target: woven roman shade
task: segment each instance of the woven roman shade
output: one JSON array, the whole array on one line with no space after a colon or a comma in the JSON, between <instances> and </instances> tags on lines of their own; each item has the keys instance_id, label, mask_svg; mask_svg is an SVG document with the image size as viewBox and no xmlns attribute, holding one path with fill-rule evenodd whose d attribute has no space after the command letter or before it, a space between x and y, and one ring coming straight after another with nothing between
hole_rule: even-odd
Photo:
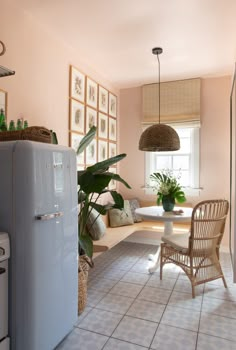
<instances>
[{"instance_id":1,"label":"woven roman shade","mask_svg":"<svg viewBox=\"0 0 236 350\"><path fill-rule=\"evenodd\" d=\"M200 77L195 79L181 80L178 81L166 82L161 83L160 96L160 107L161 123L168 124L184 124L182 123L200 124ZM159 122L158 111L159 106L158 103L158 84L155 83L142 86L143 106L143 118L142 122L145 124L153 124Z\"/></svg>"}]
</instances>

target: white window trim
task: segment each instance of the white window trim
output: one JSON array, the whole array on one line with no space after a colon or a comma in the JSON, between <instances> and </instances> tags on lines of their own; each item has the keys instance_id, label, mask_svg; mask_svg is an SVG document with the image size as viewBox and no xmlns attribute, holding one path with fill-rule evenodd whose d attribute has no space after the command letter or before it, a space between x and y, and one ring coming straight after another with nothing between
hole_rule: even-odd
<instances>
[{"instance_id":1,"label":"white window trim","mask_svg":"<svg viewBox=\"0 0 236 350\"><path fill-rule=\"evenodd\" d=\"M200 147L200 128L198 127L194 127L193 130L194 136L190 139L194 142L191 144L191 148L194 149L194 157L190 157L191 168L192 167L194 167L194 173L192 173L191 181L192 187L183 187L183 189L186 195L195 197L200 196L200 190L201 190L199 186L200 182ZM150 176L154 171L155 173L155 169L151 168L151 165L153 165L152 152L145 152L145 194L150 195L154 195L156 194L151 187L147 187L150 182ZM184 128L183 124L180 128ZM179 127L175 127L176 130Z\"/></svg>"}]
</instances>

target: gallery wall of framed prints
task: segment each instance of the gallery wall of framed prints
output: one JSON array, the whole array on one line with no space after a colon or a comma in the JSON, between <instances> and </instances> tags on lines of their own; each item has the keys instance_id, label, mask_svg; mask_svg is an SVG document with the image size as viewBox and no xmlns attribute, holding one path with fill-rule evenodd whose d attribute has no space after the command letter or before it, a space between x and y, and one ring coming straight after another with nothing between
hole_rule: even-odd
<instances>
[{"instance_id":1,"label":"gallery wall of framed prints","mask_svg":"<svg viewBox=\"0 0 236 350\"><path fill-rule=\"evenodd\" d=\"M71 65L69 76L70 74L69 84L70 88L69 95L69 146L77 150L80 141L93 125L97 126L97 136L81 155L77 156L77 166L78 170L94 164L95 163L117 155L117 96L75 67ZM117 168L115 166L109 170L115 173Z\"/></svg>"}]
</instances>

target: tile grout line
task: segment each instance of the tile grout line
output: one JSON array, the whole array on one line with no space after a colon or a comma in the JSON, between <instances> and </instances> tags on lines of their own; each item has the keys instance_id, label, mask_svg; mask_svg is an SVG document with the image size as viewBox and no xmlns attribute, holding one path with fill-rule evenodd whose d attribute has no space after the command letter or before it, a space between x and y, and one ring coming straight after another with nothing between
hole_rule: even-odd
<instances>
[{"instance_id":1,"label":"tile grout line","mask_svg":"<svg viewBox=\"0 0 236 350\"><path fill-rule=\"evenodd\" d=\"M136 299L138 297L136 297L128 309L119 322L111 334L108 338L106 342L102 348L100 349L103 350L109 340L110 338L111 340L112 336L119 325L124 318L127 312ZM127 274L133 267L138 261L139 260L147 253L148 249L147 247L145 250L145 253L127 270L125 274ZM100 303L107 295L111 291L107 291L105 295L98 303ZM115 284L111 289L120 282L123 277L121 277ZM119 255L120 258L124 253L121 252ZM96 309L100 309L96 307L97 305L93 308ZM118 257L113 261L114 263L118 258ZM145 286L148 281L147 281L143 287ZM143 288L139 291L141 292L141 291ZM86 314L85 319L87 316Z\"/></svg>"},{"instance_id":2,"label":"tile grout line","mask_svg":"<svg viewBox=\"0 0 236 350\"><path fill-rule=\"evenodd\" d=\"M130 306L126 311L126 312L121 319L109 337L107 341L104 345L101 350L103 350L109 340L109 339L113 338L111 339L116 339L123 341L125 340L121 340L122 339L112 337L112 336L122 321L133 304L137 298L139 294L140 294L147 282L149 281L147 281L143 286L143 287L138 294L134 299ZM130 268L131 269L128 269L127 273L130 272L130 271L137 262L133 264ZM139 260L147 253L148 249L149 248L147 248L145 253L137 260ZM118 281L119 283L123 277ZM134 345L138 345L140 344L136 344ZM151 278L147 279L149 280ZM133 344L135 343L130 343Z\"/></svg>"},{"instance_id":3,"label":"tile grout line","mask_svg":"<svg viewBox=\"0 0 236 350\"><path fill-rule=\"evenodd\" d=\"M140 286L143 286L138 293L133 299L133 301L130 305L113 331L110 336L100 333L86 329L80 327L79 324L74 327L79 328L85 331L101 335L107 337L106 343L102 346L101 350L105 348L110 339L116 339L121 341L125 343L134 344L141 347L142 346L147 349L142 345L129 341L122 339L116 338L112 336L117 328L123 320L125 316L129 317L128 312L140 294L150 281L151 275L145 283ZM134 266L143 259L150 249L151 248L145 248L145 252L126 270L120 270L125 271L124 275L118 279L114 285L109 290L104 293L105 295L98 302L95 306L90 306L90 309L86 315L81 321L87 317L94 309L107 311L107 310L97 308L97 305L109 294L116 295L120 295L111 293L111 290L120 282L132 284L137 285L141 285L136 283L125 281L121 281L125 274L132 272L139 274L142 274L142 272L131 271ZM179 281L180 273L178 273L174 284L170 294L167 302L160 318L159 322L148 320L134 316L129 316L137 319L144 320L157 324L157 328L152 339L149 347L147 348L151 349L152 343L156 335L162 319L166 310L169 305L170 299L173 294L175 288L178 281ZM191 331L197 334L196 341L195 350L197 350L200 331L201 315L202 317L204 299L205 295L206 288L206 284L204 284L201 303L199 320L198 324L198 328L197 332ZM99 267L100 271L97 275L92 277L92 280L99 277L99 276L106 268L106 263L100 264L104 267ZM234 341L227 338L218 337L204 332L203 334L216 338L223 339L230 342L230 343L235 344ZM126 254L128 254L128 250L126 249L117 256L113 261L114 262ZM219 315L220 314L209 313L217 316L234 320L236 318ZM215 299L235 303L231 300L212 297ZM163 304L156 302L152 303L164 305ZM108 311L112 313L117 314L117 312ZM161 288L150 286L151 287L161 289ZM171 327L178 328L174 326L168 325ZM179 328L181 329L186 330L183 328ZM92 288L90 289L97 290Z\"/></svg>"},{"instance_id":4,"label":"tile grout line","mask_svg":"<svg viewBox=\"0 0 236 350\"><path fill-rule=\"evenodd\" d=\"M197 350L198 344L198 340L200 327L201 319L203 304L204 293L205 289L205 282L204 284L202 294L202 299L201 303L200 314L199 318L198 327L196 341L195 350Z\"/></svg>"},{"instance_id":5,"label":"tile grout line","mask_svg":"<svg viewBox=\"0 0 236 350\"><path fill-rule=\"evenodd\" d=\"M179 273L173 286L173 288L171 292L167 302L166 304L163 312L158 323L158 325L153 337L150 344L149 349L151 349L152 344L156 335L158 330L161 323L161 321L166 310L169 303L171 297L173 293L175 285L176 285L178 278L180 274L181 273ZM160 270L160 267L159 268Z\"/></svg>"}]
</instances>

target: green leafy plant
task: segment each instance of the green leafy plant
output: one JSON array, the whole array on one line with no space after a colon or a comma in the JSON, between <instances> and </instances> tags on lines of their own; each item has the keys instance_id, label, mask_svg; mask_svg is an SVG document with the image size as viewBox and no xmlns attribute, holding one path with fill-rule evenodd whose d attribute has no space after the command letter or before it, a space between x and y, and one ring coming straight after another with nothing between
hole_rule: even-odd
<instances>
[{"instance_id":1,"label":"green leafy plant","mask_svg":"<svg viewBox=\"0 0 236 350\"><path fill-rule=\"evenodd\" d=\"M93 242L88 230L87 224L88 218L92 210L95 209L98 213L98 215L105 215L109 209L114 208L123 209L124 205L123 197L116 191L108 189L109 182L113 180L118 181L125 185L128 188L130 188L126 181L122 179L119 175L109 172L109 167L125 158L127 154L121 154L100 162L88 167L85 170L77 171L78 187L78 203L80 208L78 217L79 233L79 251L80 255L84 253L91 258L93 254ZM96 132L96 127L92 127L80 142L77 152L79 154L84 151L95 136ZM99 198L106 193L110 193L110 194L114 202L103 205L99 203Z\"/></svg>"},{"instance_id":2,"label":"green leafy plant","mask_svg":"<svg viewBox=\"0 0 236 350\"><path fill-rule=\"evenodd\" d=\"M173 171L168 170L164 170L161 172L154 173L150 175L150 178L155 185L151 185L151 186L157 193L157 204L159 205L162 201L164 196L168 196L174 199L177 203L182 203L186 201L186 198L181 186L178 181L179 177L181 176L175 177L172 172Z\"/></svg>"}]
</instances>

